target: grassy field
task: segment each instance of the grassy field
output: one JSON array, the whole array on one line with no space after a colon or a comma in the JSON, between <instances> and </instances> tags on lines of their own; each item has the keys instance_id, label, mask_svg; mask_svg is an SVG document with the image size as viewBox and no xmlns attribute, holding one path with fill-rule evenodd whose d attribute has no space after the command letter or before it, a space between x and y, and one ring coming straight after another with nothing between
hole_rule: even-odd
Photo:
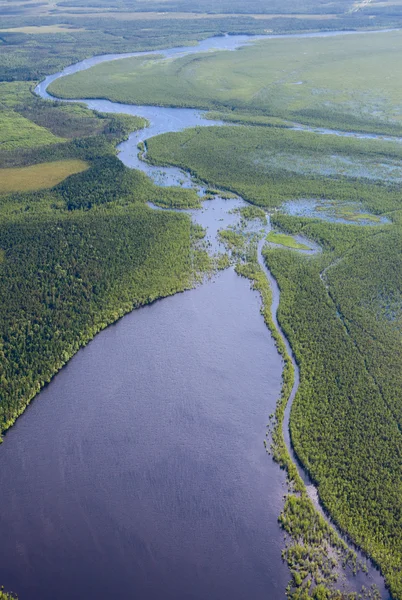
<instances>
[{"instance_id":1,"label":"grassy field","mask_svg":"<svg viewBox=\"0 0 402 600\"><path fill-rule=\"evenodd\" d=\"M341 0L340 2L319 0L308 0L302 4L297 0L273 0L268 4L263 0L249 0L246 5L242 0L221 0L218 5L212 0L200 0L196 3L192 3L185 0L150 0L124 0L119 3L119 10L147 11L151 10L161 12L169 11L174 12L196 12L229 13L266 13L270 14L295 13L316 13L320 14L345 12L354 4L349 0ZM64 0L63 6L76 7L86 7L87 3L83 0ZM91 7L108 8L110 3L105 0L98 0L91 3Z\"/></svg>"},{"instance_id":2,"label":"grassy field","mask_svg":"<svg viewBox=\"0 0 402 600\"><path fill-rule=\"evenodd\" d=\"M72 152L67 142L71 140L95 138L100 135L100 148L106 139L110 142L117 139L124 139L133 131L146 126L146 121L138 117L127 115L105 115L88 110L83 104L62 104L55 102L42 100L32 93L32 82L0 82L0 121L4 126L0 131L0 164L4 167L20 167L45 162L55 161L58 157L62 159L76 158L76 150Z\"/></svg>"},{"instance_id":3,"label":"grassy field","mask_svg":"<svg viewBox=\"0 0 402 600\"><path fill-rule=\"evenodd\" d=\"M87 7L86 11L82 14L92 17L106 17L113 19L129 21L130 20L150 21L157 20L169 20L178 19L191 20L195 19L199 20L206 19L225 19L238 17L240 13L219 13L162 11L164 12L147 11L149 12L132 12L126 11L118 12L108 9L101 11ZM242 13L242 16L260 20L283 18L291 19L324 20L330 20L338 17L334 14L304 14L294 13L284 14L280 13L270 14L255 14ZM52 33L65 32L67 25L55 24L57 25L48 25L10 28L5 30L0 30L0 34L2 31L13 32L11 31L31 34L40 33ZM64 12L61 6L57 11L57 15L64 16L75 14L70 12ZM75 30L71 25L68 29Z\"/></svg>"},{"instance_id":4,"label":"grassy field","mask_svg":"<svg viewBox=\"0 0 402 600\"><path fill-rule=\"evenodd\" d=\"M302 17L316 14L321 15L331 14L331 5L334 13L347 12L353 4L352 0L347 0L340 3L332 2L323 2L319 0L311 1L302 5L298 0L286 0L286 2L273 1L268 4L262 0L253 0L246 5L239 0L232 2L225 0L220 2L218 6L210 0L205 0L195 3L173 0L162 0L158 2L146 0L137 1L133 0L121 2L115 5L100 0L89 5L81 0L76 0L68 2L58 2L54 0L44 0L39 3L33 0L13 2L14 13L22 13L36 15L48 15L64 13L77 14L81 12L98 15L107 12L118 11L122 13L145 15L149 18L154 15L175 14L203 15L214 16L219 14L236 16L240 14L290 16ZM0 4L0 8L9 9L9 2L2 0Z\"/></svg>"},{"instance_id":5,"label":"grassy field","mask_svg":"<svg viewBox=\"0 0 402 600\"><path fill-rule=\"evenodd\" d=\"M0 169L0 194L15 192L23 192L50 188L56 185L71 175L85 171L89 167L88 163L81 160L65 160L38 164L27 167L4 169Z\"/></svg>"},{"instance_id":6,"label":"grassy field","mask_svg":"<svg viewBox=\"0 0 402 600\"><path fill-rule=\"evenodd\" d=\"M49 130L35 124L18 113L14 111L6 111L0 112L0 151L5 150L12 150L30 148L52 144L59 143L64 140L52 134Z\"/></svg>"},{"instance_id":7,"label":"grassy field","mask_svg":"<svg viewBox=\"0 0 402 600\"><path fill-rule=\"evenodd\" d=\"M189 56L173 60L156 62L151 60L127 59L111 64L106 63L96 66L88 72L81 72L54 82L51 87L52 93L62 97L105 97L111 100L132 103L190 106L231 111L250 111L263 115L271 115L305 123L322 124L343 129L356 129L397 134L402 132L400 98L402 91L402 82L395 75L402 52L402 31L384 33L308 39L272 39L257 43L233 53L221 52Z\"/></svg>"},{"instance_id":8,"label":"grassy field","mask_svg":"<svg viewBox=\"0 0 402 600\"><path fill-rule=\"evenodd\" d=\"M277 232L271 231L266 238L267 241L274 244L283 246L288 248L300 250L309 250L310 248L304 244L300 243L292 236Z\"/></svg>"},{"instance_id":9,"label":"grassy field","mask_svg":"<svg viewBox=\"0 0 402 600\"><path fill-rule=\"evenodd\" d=\"M171 3L127 2L112 3L100 2L71 5L67 2L57 2L53 0L13 2L0 1L1 25L0 81L33 81L89 56L106 53L148 50L190 44L213 35L235 34L293 33L324 29L339 29L396 27L402 23L402 16L380 10L374 21L363 10L353 14L349 12L353 2L349 0L338 2L323 2L319 0L310 0L301 6L300 0L272 1L255 0L247 3L247 11L243 2L230 2L226 0L218 5L210 0L205 0L202 4L183 1Z\"/></svg>"}]
</instances>

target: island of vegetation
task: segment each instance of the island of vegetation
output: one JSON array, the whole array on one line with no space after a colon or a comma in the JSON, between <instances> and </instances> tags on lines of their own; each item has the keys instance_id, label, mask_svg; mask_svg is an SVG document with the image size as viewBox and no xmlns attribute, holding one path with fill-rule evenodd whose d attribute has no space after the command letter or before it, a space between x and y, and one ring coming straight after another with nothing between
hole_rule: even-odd
<instances>
[{"instance_id":1,"label":"island of vegetation","mask_svg":"<svg viewBox=\"0 0 402 600\"><path fill-rule=\"evenodd\" d=\"M271 231L266 238L267 241L274 244L294 249L299 250L307 250L311 249L307 245L297 241L295 238L289 235L277 232Z\"/></svg>"}]
</instances>

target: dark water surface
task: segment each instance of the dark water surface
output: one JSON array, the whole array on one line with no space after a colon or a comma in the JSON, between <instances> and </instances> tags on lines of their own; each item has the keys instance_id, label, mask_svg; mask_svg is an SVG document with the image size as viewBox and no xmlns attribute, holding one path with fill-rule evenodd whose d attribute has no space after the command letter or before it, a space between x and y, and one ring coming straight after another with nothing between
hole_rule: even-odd
<instances>
[{"instance_id":1,"label":"dark water surface","mask_svg":"<svg viewBox=\"0 0 402 600\"><path fill-rule=\"evenodd\" d=\"M180 294L131 313L100 334L67 365L8 433L0 452L1 519L0 578L6 588L18 591L21 599L42 600L127 598L221 600L282 598L290 574L281 559L282 534L277 522L285 489L283 472L267 457L263 444L267 416L273 411L280 387L282 365L259 311L259 300L248 283L229 270L196 290Z\"/></svg>"}]
</instances>

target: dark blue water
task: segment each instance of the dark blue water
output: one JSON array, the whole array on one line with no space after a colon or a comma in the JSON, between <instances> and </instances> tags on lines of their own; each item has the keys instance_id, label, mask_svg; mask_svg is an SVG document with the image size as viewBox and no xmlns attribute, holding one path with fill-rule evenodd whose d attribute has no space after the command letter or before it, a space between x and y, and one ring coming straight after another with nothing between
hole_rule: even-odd
<instances>
[{"instance_id":1,"label":"dark blue water","mask_svg":"<svg viewBox=\"0 0 402 600\"><path fill-rule=\"evenodd\" d=\"M38 397L8 434L0 452L1 513L0 580L7 588L18 592L21 599L42 600L129 598L147 599L202 600L283 598L289 574L280 557L284 538L277 521L285 491L285 475L266 454L263 443L269 414L273 411L280 388L282 364L259 311L259 299L249 288L249 283L228 270L196 290L180 294L135 311L97 336L85 349L81 350Z\"/></svg>"}]
</instances>

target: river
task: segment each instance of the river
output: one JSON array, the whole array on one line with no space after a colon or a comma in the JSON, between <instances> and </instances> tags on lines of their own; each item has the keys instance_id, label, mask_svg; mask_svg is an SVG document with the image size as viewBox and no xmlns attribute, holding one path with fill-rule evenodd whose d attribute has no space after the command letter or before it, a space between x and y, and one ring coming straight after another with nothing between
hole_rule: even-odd
<instances>
[{"instance_id":1,"label":"river","mask_svg":"<svg viewBox=\"0 0 402 600\"><path fill-rule=\"evenodd\" d=\"M266 454L263 443L269 414L273 412L281 387L282 362L260 314L260 301L247 282L229 269L198 288L134 311L98 335L86 348L82 349L40 394L8 434L0 450L2 494L0 564L0 581L9 589L30 600L109 598L223 600L283 598L290 574L280 555L285 540L277 521L286 491L285 475ZM137 158L137 143L158 133L181 130L189 126L218 124L205 119L202 111L116 104L101 100L91 100L84 103L97 110L141 115L150 120L150 128L133 134L118 148L124 164L145 171L160 185L194 185L190 178L176 169L151 167ZM243 204L243 199L227 200L218 197L199 211L188 211L194 220L208 227L208 236L214 250L219 249L215 232L238 219L230 210ZM195 47L160 52L167 56L218 48L234 49L251 40L247 36L208 39ZM91 58L46 79L36 90L43 97L49 97L45 88L56 78L120 56ZM351 588L377 581L383 598L389 598L377 570L370 568L368 577L360 575ZM280 298L274 281L274 313Z\"/></svg>"},{"instance_id":2,"label":"river","mask_svg":"<svg viewBox=\"0 0 402 600\"><path fill-rule=\"evenodd\" d=\"M280 557L283 540L277 521L286 487L284 473L267 457L263 444L268 414L273 411L280 387L282 363L259 313L259 299L246 282L228 270L212 281L196 289L137 310L97 336L89 346L79 352L42 393L8 434L2 449L0 479L2 490L0 565L1 579L8 589L18 590L20 598L48 600L78 598L210 599L281 598L290 575Z\"/></svg>"}]
</instances>

